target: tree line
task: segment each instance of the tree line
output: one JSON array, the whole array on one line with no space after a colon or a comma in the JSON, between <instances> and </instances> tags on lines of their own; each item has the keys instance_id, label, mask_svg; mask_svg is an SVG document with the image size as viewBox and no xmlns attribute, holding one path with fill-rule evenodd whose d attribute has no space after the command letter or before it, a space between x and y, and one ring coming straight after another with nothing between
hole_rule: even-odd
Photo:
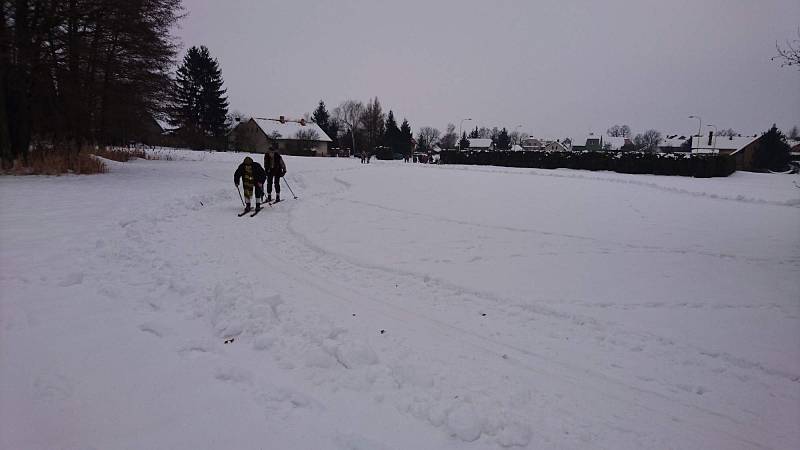
<instances>
[{"instance_id":1,"label":"tree line","mask_svg":"<svg viewBox=\"0 0 800 450\"><path fill-rule=\"evenodd\" d=\"M181 0L17 0L0 2L0 147L4 167L19 158L26 160L31 144L39 141L51 144L66 152L78 152L84 147L96 144L123 144L131 137L141 135L153 117L163 117L171 84L170 75L177 46L169 32L182 14Z\"/></svg>"},{"instance_id":2,"label":"tree line","mask_svg":"<svg viewBox=\"0 0 800 450\"><path fill-rule=\"evenodd\" d=\"M414 140L412 130L408 120L404 118L399 126L392 109L386 113L378 98L376 97L364 103L357 100L348 99L342 102L330 112L322 99L312 114L306 114L307 119L317 124L333 141L333 147L350 149L353 154L367 153L376 154L380 157L390 158L395 154L410 155L414 147Z\"/></svg>"}]
</instances>

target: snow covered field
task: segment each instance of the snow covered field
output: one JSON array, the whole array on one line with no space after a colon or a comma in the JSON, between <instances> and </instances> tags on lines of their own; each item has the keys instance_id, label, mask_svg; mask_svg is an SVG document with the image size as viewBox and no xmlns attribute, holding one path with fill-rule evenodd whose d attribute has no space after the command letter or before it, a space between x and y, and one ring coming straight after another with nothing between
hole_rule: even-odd
<instances>
[{"instance_id":1,"label":"snow covered field","mask_svg":"<svg viewBox=\"0 0 800 450\"><path fill-rule=\"evenodd\" d=\"M737 173L726 179L694 179L576 171L418 165L379 161L364 166L356 159L286 158L295 201L284 185L283 202L255 217L235 217L241 206L231 177L243 154L172 151L175 161L110 162L111 173L97 176L0 177L0 449L492 449L510 447L558 449L702 449L800 448L800 193L798 176Z\"/></svg>"}]
</instances>

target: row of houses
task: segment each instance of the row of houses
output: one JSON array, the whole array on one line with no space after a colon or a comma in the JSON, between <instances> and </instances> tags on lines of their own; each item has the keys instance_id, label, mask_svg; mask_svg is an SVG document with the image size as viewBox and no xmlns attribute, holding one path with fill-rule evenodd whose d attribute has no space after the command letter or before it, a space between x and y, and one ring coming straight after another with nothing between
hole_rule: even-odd
<instances>
[{"instance_id":1,"label":"row of houses","mask_svg":"<svg viewBox=\"0 0 800 450\"><path fill-rule=\"evenodd\" d=\"M285 119L281 117L277 119L263 118L251 118L241 121L233 127L228 136L229 149L249 152L264 153L275 143L281 153L314 156L332 156L332 139L315 123ZM737 162L737 169L746 170L751 167L753 155L758 147L761 137L757 136L720 136L710 133L704 136L690 136L668 135L658 144L658 153L690 153L694 154L713 153L733 155ZM589 133L585 138L573 140L553 140L530 137L513 146L512 151L619 151L634 150L633 142L628 138ZM476 151L494 150L492 139L470 138L469 147L461 150ZM800 141L789 141L794 159L800 159ZM437 147L434 152L441 150Z\"/></svg>"},{"instance_id":2,"label":"row of houses","mask_svg":"<svg viewBox=\"0 0 800 450\"><path fill-rule=\"evenodd\" d=\"M706 136L690 136L668 135L658 143L657 149L658 153L725 154L735 156L738 170L747 170L751 167L754 154L760 143L761 137L757 135L750 136L730 135L723 136L710 133ZM511 151L609 151L614 152L634 150L634 144L629 138L590 133L584 138L571 141L567 138L563 141L542 139L530 137L513 146ZM461 150L470 151L493 150L491 139L469 139L470 146ZM800 140L790 140L789 144L792 149L792 155L795 160L800 159Z\"/></svg>"}]
</instances>

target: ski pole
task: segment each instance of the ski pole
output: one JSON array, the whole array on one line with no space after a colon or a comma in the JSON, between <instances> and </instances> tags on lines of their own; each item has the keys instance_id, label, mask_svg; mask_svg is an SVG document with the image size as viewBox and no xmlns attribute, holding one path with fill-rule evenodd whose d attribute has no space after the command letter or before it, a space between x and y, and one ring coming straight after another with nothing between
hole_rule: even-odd
<instances>
[{"instance_id":1,"label":"ski pole","mask_svg":"<svg viewBox=\"0 0 800 450\"><path fill-rule=\"evenodd\" d=\"M288 183L288 182L284 176L283 179L286 185L289 189L292 194L294 199L296 199L298 198L294 193L292 189Z\"/></svg>"},{"instance_id":2,"label":"ski pole","mask_svg":"<svg viewBox=\"0 0 800 450\"><path fill-rule=\"evenodd\" d=\"M243 206L245 206L245 204L243 200L242 195L239 189L239 185L238 184L234 184L236 185L237 193L239 193L240 200Z\"/></svg>"}]
</instances>

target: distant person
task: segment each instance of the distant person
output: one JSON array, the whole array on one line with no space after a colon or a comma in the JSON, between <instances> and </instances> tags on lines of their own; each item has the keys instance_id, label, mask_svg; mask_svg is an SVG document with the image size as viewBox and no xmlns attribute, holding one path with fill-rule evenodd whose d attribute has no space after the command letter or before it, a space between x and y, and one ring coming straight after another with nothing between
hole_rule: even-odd
<instances>
[{"instance_id":1,"label":"distant person","mask_svg":"<svg viewBox=\"0 0 800 450\"><path fill-rule=\"evenodd\" d=\"M278 152L278 147L277 143L272 143L269 150L264 157L264 167L266 171L267 183L267 202L272 202L272 196L271 196L273 184L274 184L276 194L275 198L275 202L280 202L280 178L286 175L286 166L282 157Z\"/></svg>"},{"instance_id":2,"label":"distant person","mask_svg":"<svg viewBox=\"0 0 800 450\"><path fill-rule=\"evenodd\" d=\"M253 189L255 186L256 205L255 209L257 213L261 208L261 199L263 196L263 184L266 178L266 174L264 168L248 156L244 160L238 167L234 174L234 182L238 189L240 178L243 182L243 188L245 200L245 209L241 216L251 211L251 197L253 193Z\"/></svg>"},{"instance_id":3,"label":"distant person","mask_svg":"<svg viewBox=\"0 0 800 450\"><path fill-rule=\"evenodd\" d=\"M365 151L362 150L361 154L360 152L361 159L361 163L364 164L365 164L367 160L367 156Z\"/></svg>"}]
</instances>

